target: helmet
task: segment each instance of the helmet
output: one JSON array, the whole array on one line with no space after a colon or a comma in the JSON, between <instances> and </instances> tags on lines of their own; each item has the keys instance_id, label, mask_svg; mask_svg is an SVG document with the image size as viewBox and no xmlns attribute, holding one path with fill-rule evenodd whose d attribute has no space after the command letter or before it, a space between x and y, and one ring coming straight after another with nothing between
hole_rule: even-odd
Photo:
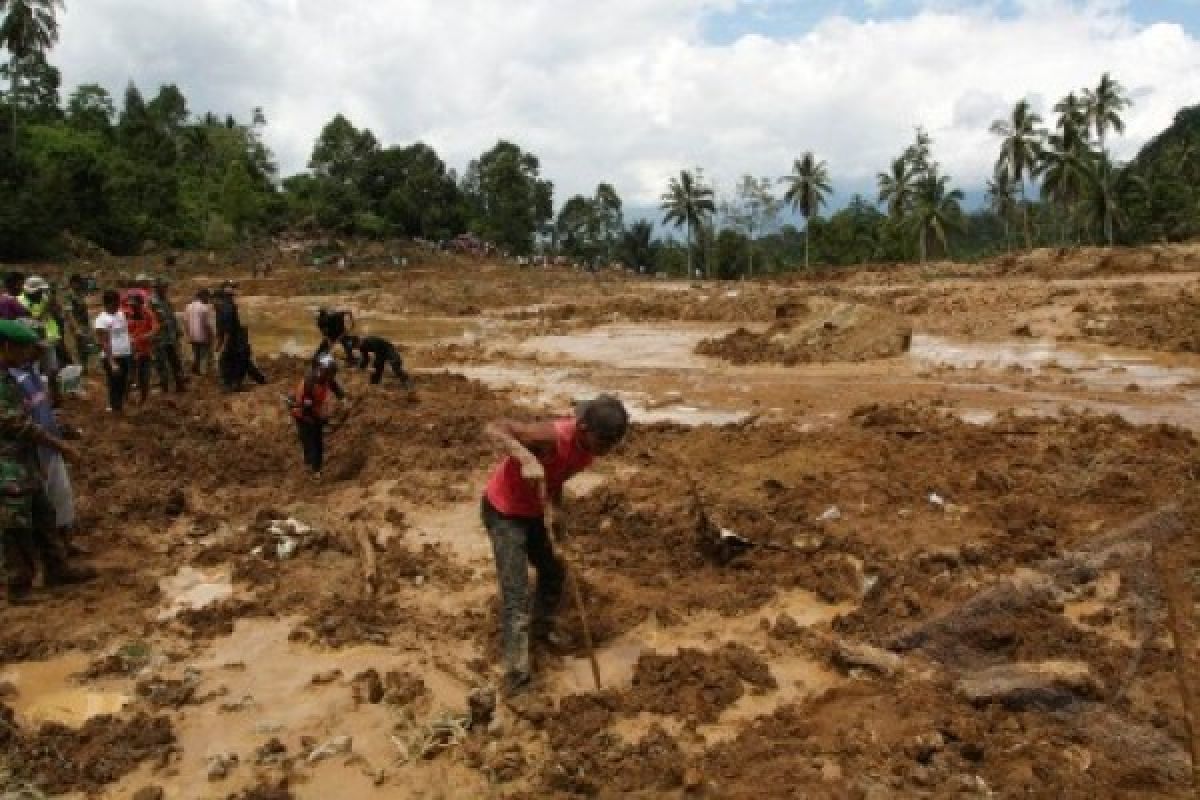
<instances>
[{"instance_id":1,"label":"helmet","mask_svg":"<svg viewBox=\"0 0 1200 800\"><path fill-rule=\"evenodd\" d=\"M27 292L47 291L50 287L46 280L40 276L35 275L28 278L25 282L24 287Z\"/></svg>"}]
</instances>

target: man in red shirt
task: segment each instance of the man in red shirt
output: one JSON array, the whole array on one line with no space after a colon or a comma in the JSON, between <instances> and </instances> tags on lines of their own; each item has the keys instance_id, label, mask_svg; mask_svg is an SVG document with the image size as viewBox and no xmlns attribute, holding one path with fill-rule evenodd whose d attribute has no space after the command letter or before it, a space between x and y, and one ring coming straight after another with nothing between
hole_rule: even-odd
<instances>
[{"instance_id":1,"label":"man in red shirt","mask_svg":"<svg viewBox=\"0 0 1200 800\"><path fill-rule=\"evenodd\" d=\"M144 405L149 393L150 383L150 369L154 359L154 351L159 325L156 316L145 307L145 299L141 293L132 293L128 296L129 310L127 314L128 330L133 346L133 369L139 389L139 405Z\"/></svg>"},{"instance_id":2,"label":"man in red shirt","mask_svg":"<svg viewBox=\"0 0 1200 800\"><path fill-rule=\"evenodd\" d=\"M314 480L319 480L324 460L324 433L332 414L330 395L344 403L346 396L336 379L336 362L330 353L319 355L311 370L288 399L291 413L296 422L298 435L301 442L305 464L309 467Z\"/></svg>"},{"instance_id":3,"label":"man in red shirt","mask_svg":"<svg viewBox=\"0 0 1200 800\"><path fill-rule=\"evenodd\" d=\"M539 635L550 633L551 617L560 603L565 571L556 554L548 531L560 539L563 487L566 481L589 466L595 458L608 454L624 437L629 425L628 413L617 397L602 395L577 405L574 416L526 424L502 419L489 425L487 431L509 453L492 472L482 504L483 520L492 542L500 591L506 692L510 697L525 691L531 682L530 639L532 624ZM532 611L530 615L527 567L532 563L538 575Z\"/></svg>"}]
</instances>

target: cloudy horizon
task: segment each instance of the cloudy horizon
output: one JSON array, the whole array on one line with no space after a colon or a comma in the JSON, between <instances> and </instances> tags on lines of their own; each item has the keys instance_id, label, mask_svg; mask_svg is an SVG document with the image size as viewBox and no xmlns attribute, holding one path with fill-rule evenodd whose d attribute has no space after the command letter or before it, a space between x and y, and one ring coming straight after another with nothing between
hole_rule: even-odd
<instances>
[{"instance_id":1,"label":"cloudy horizon","mask_svg":"<svg viewBox=\"0 0 1200 800\"><path fill-rule=\"evenodd\" d=\"M556 204L603 181L612 183L631 208L654 206L670 175L699 165L721 190L729 190L740 174L779 177L805 149L827 162L840 199L861 191L873 197L874 177L911 141L916 125L924 126L935 138L935 155L959 187L977 191L991 171L998 145L988 126L1025 96L1045 115L1065 92L1094 84L1106 70L1123 83L1136 103L1126 115L1127 133L1110 144L1117 159L1130 158L1184 107L1200 102L1200 4L1194 0L1123 2L1119 0L997 0L983 3L930 0L613 0L601 6L569 0L528 0L510 5L478 0L345 0L336 6L308 0L194 0L186 4L139 0L69 0L60 20L62 37L49 59L63 70L64 97L79 83L100 83L119 97L130 80L151 95L160 84L175 83L185 92L193 115L210 110L246 118L261 105L269 122L265 135L284 176L304 170L319 129L339 112L389 145L425 141L457 170L503 137L540 156L543 175L555 183Z\"/></svg>"}]
</instances>

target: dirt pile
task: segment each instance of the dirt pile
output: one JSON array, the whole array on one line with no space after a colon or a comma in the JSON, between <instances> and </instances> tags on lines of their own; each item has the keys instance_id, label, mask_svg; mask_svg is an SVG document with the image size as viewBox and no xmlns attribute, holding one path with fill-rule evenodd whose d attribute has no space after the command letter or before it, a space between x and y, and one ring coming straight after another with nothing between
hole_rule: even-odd
<instances>
[{"instance_id":1,"label":"dirt pile","mask_svg":"<svg viewBox=\"0 0 1200 800\"><path fill-rule=\"evenodd\" d=\"M791 365L810 363L857 362L893 357L908 352L913 329L902 317L881 307L815 298L808 301L796 318L774 324L762 334L742 328L722 338L705 340L697 348L698 353L725 359L735 364L776 363Z\"/></svg>"},{"instance_id":2,"label":"dirt pile","mask_svg":"<svg viewBox=\"0 0 1200 800\"><path fill-rule=\"evenodd\" d=\"M1170 352L1200 353L1200 295L1193 291L1184 290L1173 297L1150 297L1119 302L1109 313L1090 313L1080 321L1080 330L1083 335L1114 345Z\"/></svg>"}]
</instances>

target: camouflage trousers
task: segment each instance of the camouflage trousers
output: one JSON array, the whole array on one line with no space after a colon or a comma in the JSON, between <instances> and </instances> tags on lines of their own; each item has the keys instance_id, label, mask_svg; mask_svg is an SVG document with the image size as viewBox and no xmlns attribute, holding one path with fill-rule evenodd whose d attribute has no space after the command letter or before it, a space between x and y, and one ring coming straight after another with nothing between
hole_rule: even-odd
<instances>
[{"instance_id":1,"label":"camouflage trousers","mask_svg":"<svg viewBox=\"0 0 1200 800\"><path fill-rule=\"evenodd\" d=\"M41 563L50 572L59 570L66 561L65 542L61 541L55 526L55 510L48 497L41 491L23 496L6 498L0 506L0 564L0 586L19 584L31 585Z\"/></svg>"}]
</instances>

